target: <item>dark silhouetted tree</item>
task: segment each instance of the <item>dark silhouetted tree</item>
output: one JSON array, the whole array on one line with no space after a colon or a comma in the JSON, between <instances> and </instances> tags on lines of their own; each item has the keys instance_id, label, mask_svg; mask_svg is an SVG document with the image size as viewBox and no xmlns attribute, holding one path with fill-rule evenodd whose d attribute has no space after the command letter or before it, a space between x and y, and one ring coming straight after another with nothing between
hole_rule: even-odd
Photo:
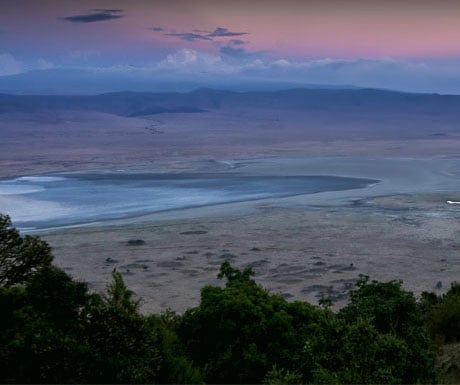
<instances>
[{"instance_id":1,"label":"dark silhouetted tree","mask_svg":"<svg viewBox=\"0 0 460 385\"><path fill-rule=\"evenodd\" d=\"M11 222L9 216L0 214L0 284L4 286L10 286L23 283L33 274L43 267L50 266L53 259L49 245L37 237L27 235L22 237L16 229L11 226Z\"/></svg>"}]
</instances>

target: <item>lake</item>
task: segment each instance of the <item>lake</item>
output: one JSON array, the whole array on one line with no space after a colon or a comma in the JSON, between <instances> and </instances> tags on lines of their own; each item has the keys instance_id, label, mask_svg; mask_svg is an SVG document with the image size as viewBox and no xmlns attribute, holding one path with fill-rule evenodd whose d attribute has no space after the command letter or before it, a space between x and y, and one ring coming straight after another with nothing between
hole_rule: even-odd
<instances>
[{"instance_id":1,"label":"lake","mask_svg":"<svg viewBox=\"0 0 460 385\"><path fill-rule=\"evenodd\" d=\"M260 199L282 197L323 192L364 188L379 181L370 179L329 176L262 176L219 174L156 174L152 173L102 172L98 173L82 173L29 176L0 181L0 212L9 214L15 226L21 229L36 229L85 224L100 221L140 216L161 211Z\"/></svg>"}]
</instances>

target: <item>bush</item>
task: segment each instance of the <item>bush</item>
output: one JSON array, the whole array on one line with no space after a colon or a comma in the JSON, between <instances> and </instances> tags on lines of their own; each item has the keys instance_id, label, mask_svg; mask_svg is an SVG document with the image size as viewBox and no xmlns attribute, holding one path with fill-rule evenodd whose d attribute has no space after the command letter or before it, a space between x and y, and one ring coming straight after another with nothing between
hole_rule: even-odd
<instances>
[{"instance_id":1,"label":"bush","mask_svg":"<svg viewBox=\"0 0 460 385\"><path fill-rule=\"evenodd\" d=\"M445 343L460 342L460 283L453 283L447 293L440 297L436 297L436 301L432 299L433 295L430 296L431 300L427 309L426 322L431 336L438 344ZM424 297L428 297L427 293Z\"/></svg>"},{"instance_id":2,"label":"bush","mask_svg":"<svg viewBox=\"0 0 460 385\"><path fill-rule=\"evenodd\" d=\"M293 371L301 364L303 346L308 330L308 325L315 312L314 308L306 303L289 303L279 296L270 294L251 279L252 271L248 269L240 271L231 267L227 261L222 265L219 277L226 279L225 288L207 286L202 289L200 306L187 311L182 318L177 331L190 360L203 369L207 383L261 383L275 363L281 368Z\"/></svg>"}]
</instances>

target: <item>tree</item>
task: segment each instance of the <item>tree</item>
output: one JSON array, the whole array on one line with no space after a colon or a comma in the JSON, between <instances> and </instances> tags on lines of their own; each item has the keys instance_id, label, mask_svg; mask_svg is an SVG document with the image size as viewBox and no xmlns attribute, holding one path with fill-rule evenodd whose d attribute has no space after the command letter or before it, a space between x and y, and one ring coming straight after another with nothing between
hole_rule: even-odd
<instances>
[{"instance_id":1,"label":"tree","mask_svg":"<svg viewBox=\"0 0 460 385\"><path fill-rule=\"evenodd\" d=\"M35 273L43 267L50 266L53 259L49 245L37 237L28 235L22 237L16 229L11 226L11 221L8 215L0 215L0 284L7 287L12 285L25 283L29 277Z\"/></svg>"},{"instance_id":2,"label":"tree","mask_svg":"<svg viewBox=\"0 0 460 385\"><path fill-rule=\"evenodd\" d=\"M103 295L90 293L86 284L77 281L53 265L49 246L37 237L22 237L11 226L8 216L0 216L0 307L2 311L0 324L0 383L195 383L205 381L213 383L266 383L272 384L299 383L421 383L434 381L434 359L425 325L429 326L434 336L442 336L447 342L459 339L460 285L454 284L447 294L441 297L425 293L422 303L417 303L412 293L403 290L399 281L379 282L361 279L351 294L349 304L336 314L328 306L315 306L299 301L290 303L280 296L271 294L255 282L251 269L237 270L226 261L221 267L218 277L225 280L225 287L206 286L202 289L200 305L179 316L171 312L146 316L139 312L139 302L132 291L127 288L120 273L113 271L112 280Z\"/></svg>"},{"instance_id":3,"label":"tree","mask_svg":"<svg viewBox=\"0 0 460 385\"><path fill-rule=\"evenodd\" d=\"M303 378L307 378L309 383L327 384L369 383L391 384L402 383L409 353L409 348L404 341L390 334L379 333L368 319L359 319L354 322L348 322L326 309L309 337L306 341L304 349L305 355L305 360L308 364Z\"/></svg>"},{"instance_id":4,"label":"tree","mask_svg":"<svg viewBox=\"0 0 460 385\"><path fill-rule=\"evenodd\" d=\"M121 274L113 270L112 275L112 282L108 285L106 294L97 298L89 304L86 322L86 336L93 355L94 365L94 370L87 382L96 383L149 383L156 382L157 376L161 367L162 359L155 331L149 328L144 317L138 311L139 302L132 298L134 293L126 287Z\"/></svg>"},{"instance_id":5,"label":"tree","mask_svg":"<svg viewBox=\"0 0 460 385\"><path fill-rule=\"evenodd\" d=\"M167 311L159 315L152 314L146 317L147 328L156 335L157 346L161 353L162 361L162 365L158 372L157 383L196 384L203 384L203 376L199 368L195 367L190 360L187 359L183 350L183 347L175 331L177 326L180 321L181 317L168 309Z\"/></svg>"},{"instance_id":6,"label":"tree","mask_svg":"<svg viewBox=\"0 0 460 385\"><path fill-rule=\"evenodd\" d=\"M394 333L401 335L409 331L407 326L413 324L422 325L422 318L413 293L402 290L400 281L379 282L375 281L370 282L369 277L365 277L356 282L356 289L350 292L350 301L348 305L339 312L341 316L350 321L356 320L358 317L372 319L372 323L380 333Z\"/></svg>"},{"instance_id":7,"label":"tree","mask_svg":"<svg viewBox=\"0 0 460 385\"><path fill-rule=\"evenodd\" d=\"M117 309L121 311L125 312L129 314L134 314L139 310L140 299L136 300L133 299L134 293L133 291L129 290L125 284L121 274L114 269L112 272L112 283L108 285L106 290L107 294L103 296L104 303L107 307Z\"/></svg>"},{"instance_id":8,"label":"tree","mask_svg":"<svg viewBox=\"0 0 460 385\"><path fill-rule=\"evenodd\" d=\"M379 282L375 281L370 282L368 276L358 281L356 290L351 291L349 304L339 312L339 317L351 325L363 319L372 326L385 344L394 353L386 355L388 361L384 361L399 373L397 380L404 383L434 382L434 354L431 342L424 324L424 317L413 293L402 290L400 281ZM397 355L405 351L404 359ZM394 347L399 346L399 350Z\"/></svg>"},{"instance_id":9,"label":"tree","mask_svg":"<svg viewBox=\"0 0 460 385\"><path fill-rule=\"evenodd\" d=\"M86 285L73 280L64 272L52 266L42 268L32 275L25 286L2 287L0 303L8 305L2 308L2 333L5 338L2 342L1 347L2 355L0 375L0 382L39 383L74 382L84 381L87 359L90 355L85 336L85 332L82 321L84 317L83 311L89 297Z\"/></svg>"},{"instance_id":10,"label":"tree","mask_svg":"<svg viewBox=\"0 0 460 385\"><path fill-rule=\"evenodd\" d=\"M300 374L291 372L289 370L279 369L274 365L272 369L266 375L264 380L264 384L269 385L288 385L292 384L294 385L298 385L302 383L302 377Z\"/></svg>"},{"instance_id":11,"label":"tree","mask_svg":"<svg viewBox=\"0 0 460 385\"><path fill-rule=\"evenodd\" d=\"M425 293L424 297L426 309L426 322L432 338L434 340L438 343L450 343L460 341L460 284L455 282L451 286L447 293L438 297L433 293Z\"/></svg>"},{"instance_id":12,"label":"tree","mask_svg":"<svg viewBox=\"0 0 460 385\"><path fill-rule=\"evenodd\" d=\"M138 312L139 300L134 300L134 293L126 287L121 274L115 271L104 295L89 293L87 285L73 279L63 271L52 265L52 257L49 246L37 237L21 237L18 231L12 227L8 216L0 216L0 306L2 313L0 320L0 383L116 383L201 382L201 375L181 353L177 344L171 345L177 338L167 322L153 322L154 317L145 317Z\"/></svg>"},{"instance_id":13,"label":"tree","mask_svg":"<svg viewBox=\"0 0 460 385\"><path fill-rule=\"evenodd\" d=\"M200 305L187 311L182 318L178 327L179 337L190 360L205 372L205 381L212 383L261 383L276 363L279 368L294 372L301 364L303 342L308 332L308 324L315 315L315 310L310 304L297 302L291 304L281 297L270 293L257 284L251 277L254 273L249 269L242 271L235 269L226 261L221 267L219 277L226 280L225 288L206 286L202 289Z\"/></svg>"}]
</instances>

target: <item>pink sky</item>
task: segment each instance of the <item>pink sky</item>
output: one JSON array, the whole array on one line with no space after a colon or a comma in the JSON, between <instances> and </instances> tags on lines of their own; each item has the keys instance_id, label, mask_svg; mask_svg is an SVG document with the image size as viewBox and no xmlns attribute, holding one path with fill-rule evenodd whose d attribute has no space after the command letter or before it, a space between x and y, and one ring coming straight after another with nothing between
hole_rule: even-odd
<instances>
[{"instance_id":1,"label":"pink sky","mask_svg":"<svg viewBox=\"0 0 460 385\"><path fill-rule=\"evenodd\" d=\"M172 79L177 71L176 80L210 76L215 80L226 76L242 82L247 78L276 79L292 82L347 84L431 92L460 92L460 0L223 0L0 0L0 77L40 69L50 68L87 70L154 71L161 80L167 72Z\"/></svg>"},{"instance_id":2,"label":"pink sky","mask_svg":"<svg viewBox=\"0 0 460 385\"><path fill-rule=\"evenodd\" d=\"M358 57L373 58L383 57L400 58L458 58L460 54L460 1L408 1L402 0L368 1L302 1L298 0L272 1L241 0L237 1L112 0L91 1L87 0L6 0L6 5L2 4L3 11L0 15L1 46L11 53L31 51L64 55L68 51L82 51L117 54L136 52L145 58L180 48L192 48L210 52L217 51L228 39L184 41L178 37L164 36L165 33L186 33L197 29L211 31L218 27L249 34L240 37L246 42L245 49L255 51L268 51L272 57L303 58L354 58ZM72 23L58 18L88 13L95 9L124 9L123 18L92 23ZM164 33L151 31L149 27L164 27Z\"/></svg>"}]
</instances>

